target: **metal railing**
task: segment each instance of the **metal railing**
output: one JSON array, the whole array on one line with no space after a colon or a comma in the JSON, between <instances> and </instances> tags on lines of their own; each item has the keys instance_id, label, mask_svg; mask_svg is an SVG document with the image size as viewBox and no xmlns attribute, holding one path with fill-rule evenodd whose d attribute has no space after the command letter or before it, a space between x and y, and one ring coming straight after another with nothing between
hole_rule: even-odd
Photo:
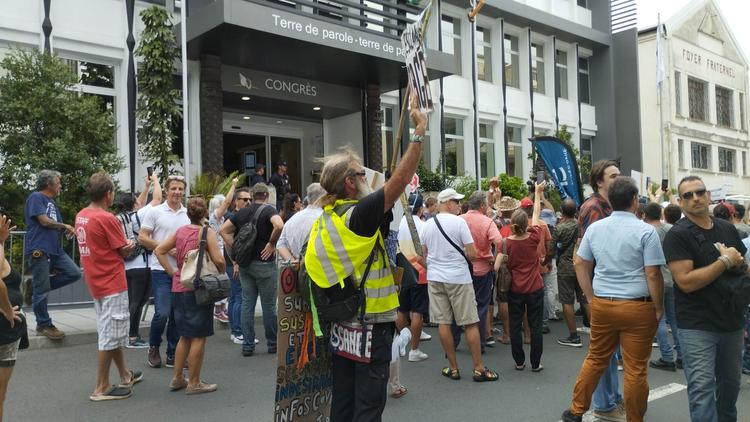
<instances>
[{"instance_id":1,"label":"metal railing","mask_svg":"<svg viewBox=\"0 0 750 422\"><path fill-rule=\"evenodd\" d=\"M88 303L92 302L91 298L85 283L80 282L76 282L71 284L50 292L48 299L49 306L62 305L68 305ZM24 252L26 231L11 231L9 238L6 242L6 247L5 251L6 257L12 268L22 274L25 278L30 276ZM68 241L64 248L73 261L77 262L78 249L76 241L74 238Z\"/></svg>"},{"instance_id":2,"label":"metal railing","mask_svg":"<svg viewBox=\"0 0 750 422\"><path fill-rule=\"evenodd\" d=\"M408 23L412 23L420 11L420 8L399 0L245 0L247 1L286 10L292 9L303 15L312 15L317 19L321 19L354 29L362 30L394 39L398 39Z\"/></svg>"}]
</instances>

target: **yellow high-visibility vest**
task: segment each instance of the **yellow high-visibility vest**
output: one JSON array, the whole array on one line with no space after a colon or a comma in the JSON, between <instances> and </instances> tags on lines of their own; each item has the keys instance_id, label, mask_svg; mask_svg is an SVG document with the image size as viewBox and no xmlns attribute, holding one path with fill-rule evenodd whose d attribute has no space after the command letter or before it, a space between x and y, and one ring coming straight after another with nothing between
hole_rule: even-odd
<instances>
[{"instance_id":1,"label":"yellow high-visibility vest","mask_svg":"<svg viewBox=\"0 0 750 422\"><path fill-rule=\"evenodd\" d=\"M364 286L366 298L365 310L367 314L378 314L392 311L399 306L398 296L393 276L385 256L384 242L380 230L370 237L359 236L348 228L349 220L353 208L349 208L341 217L333 210L340 205L357 204L357 200L338 200L333 204L326 206L323 213L313 224L304 260L307 273L313 282L325 289L337 284L342 286L346 277L353 274L358 286L367 265L368 258L376 246L376 242L380 245L372 264Z\"/></svg>"}]
</instances>

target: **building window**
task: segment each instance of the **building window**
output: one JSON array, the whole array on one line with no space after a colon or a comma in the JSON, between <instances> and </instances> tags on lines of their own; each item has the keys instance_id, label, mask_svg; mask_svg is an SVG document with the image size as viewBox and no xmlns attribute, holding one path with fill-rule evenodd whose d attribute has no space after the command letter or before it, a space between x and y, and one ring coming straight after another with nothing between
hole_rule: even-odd
<instances>
[{"instance_id":1,"label":"building window","mask_svg":"<svg viewBox=\"0 0 750 422\"><path fill-rule=\"evenodd\" d=\"M719 164L719 171L729 173L735 173L735 158L736 150L730 149L720 147L718 148Z\"/></svg>"},{"instance_id":2,"label":"building window","mask_svg":"<svg viewBox=\"0 0 750 422\"><path fill-rule=\"evenodd\" d=\"M691 142L691 154L692 168L697 169L701 169L708 170L710 167L710 146L708 145L695 142Z\"/></svg>"},{"instance_id":3,"label":"building window","mask_svg":"<svg viewBox=\"0 0 750 422\"><path fill-rule=\"evenodd\" d=\"M742 170L743 176L747 176L747 155L746 151L742 151Z\"/></svg>"},{"instance_id":4,"label":"building window","mask_svg":"<svg viewBox=\"0 0 750 422\"><path fill-rule=\"evenodd\" d=\"M680 72L676 71L674 76L675 90L675 100L676 116L682 116L682 111L681 88L681 77Z\"/></svg>"},{"instance_id":5,"label":"building window","mask_svg":"<svg viewBox=\"0 0 750 422\"><path fill-rule=\"evenodd\" d=\"M381 171L385 171L389 165L393 150L394 140L394 134L393 117L394 109L391 107L383 107L381 110L382 116L381 137L381 154L382 166Z\"/></svg>"},{"instance_id":6,"label":"building window","mask_svg":"<svg viewBox=\"0 0 750 422\"><path fill-rule=\"evenodd\" d=\"M707 121L707 83L703 81L689 77L688 80L689 108L689 118L703 122Z\"/></svg>"},{"instance_id":7,"label":"building window","mask_svg":"<svg viewBox=\"0 0 750 422\"><path fill-rule=\"evenodd\" d=\"M747 127L746 125L745 102L745 97L744 93L740 92L739 95L738 99L739 103L740 119L740 127L742 131L746 131Z\"/></svg>"},{"instance_id":8,"label":"building window","mask_svg":"<svg viewBox=\"0 0 750 422\"><path fill-rule=\"evenodd\" d=\"M587 0L577 0L577 4L578 6L583 8L587 8Z\"/></svg>"},{"instance_id":9,"label":"building window","mask_svg":"<svg viewBox=\"0 0 750 422\"><path fill-rule=\"evenodd\" d=\"M581 158L588 158L588 163L593 163L592 156L592 142L593 138L588 136L581 136L580 141L580 152ZM587 183L589 179L589 174L587 173L585 174L581 174L581 179L582 183Z\"/></svg>"},{"instance_id":10,"label":"building window","mask_svg":"<svg viewBox=\"0 0 750 422\"><path fill-rule=\"evenodd\" d=\"M578 58L578 86L579 100L580 102L589 104L590 102L589 72L589 62L588 58Z\"/></svg>"},{"instance_id":11,"label":"building window","mask_svg":"<svg viewBox=\"0 0 750 422\"><path fill-rule=\"evenodd\" d=\"M508 149L507 153L508 159L508 168L506 169L506 173L511 176L524 178L523 169L523 158L521 140L522 129L520 127L508 126L505 135L508 141Z\"/></svg>"},{"instance_id":12,"label":"building window","mask_svg":"<svg viewBox=\"0 0 750 422\"><path fill-rule=\"evenodd\" d=\"M561 50L557 50L555 62L556 66L557 77L556 92L556 96L560 98L568 99L568 91L567 68L567 53Z\"/></svg>"},{"instance_id":13,"label":"building window","mask_svg":"<svg viewBox=\"0 0 750 422\"><path fill-rule=\"evenodd\" d=\"M495 149L493 125L489 123L479 123L479 130L480 152L480 175L485 178L495 176Z\"/></svg>"},{"instance_id":14,"label":"building window","mask_svg":"<svg viewBox=\"0 0 750 422\"><path fill-rule=\"evenodd\" d=\"M685 168L684 157L684 143L683 139L678 139L678 166L681 170Z\"/></svg>"},{"instance_id":15,"label":"building window","mask_svg":"<svg viewBox=\"0 0 750 422\"><path fill-rule=\"evenodd\" d=\"M456 64L456 75L461 75L461 50L460 27L460 19L444 15L443 14L441 23L442 37L442 51L448 54L452 54L454 56L454 60Z\"/></svg>"},{"instance_id":16,"label":"building window","mask_svg":"<svg viewBox=\"0 0 750 422\"><path fill-rule=\"evenodd\" d=\"M463 147L464 142L463 131L463 119L458 118L444 117L445 133L445 149L444 153L446 174L451 175L464 175L464 170Z\"/></svg>"},{"instance_id":17,"label":"building window","mask_svg":"<svg viewBox=\"0 0 750 422\"><path fill-rule=\"evenodd\" d=\"M716 104L717 125L725 127L732 127L733 107L733 94L731 90L716 86L715 88Z\"/></svg>"},{"instance_id":18,"label":"building window","mask_svg":"<svg viewBox=\"0 0 750 422\"><path fill-rule=\"evenodd\" d=\"M492 82L492 70L491 62L492 64L491 55L490 30L486 28L477 27L476 36L477 64L477 69L478 79L489 82Z\"/></svg>"},{"instance_id":19,"label":"building window","mask_svg":"<svg viewBox=\"0 0 750 422\"><path fill-rule=\"evenodd\" d=\"M513 35L505 34L504 37L504 48L505 52L504 63L504 68L506 83L509 86L516 88L520 88L520 76L519 41L518 37Z\"/></svg>"},{"instance_id":20,"label":"building window","mask_svg":"<svg viewBox=\"0 0 750 422\"><path fill-rule=\"evenodd\" d=\"M116 102L115 87L115 70L114 66L76 60L70 59L63 59L64 63L77 75L78 83L76 87L83 95L88 96L96 97L101 108L111 114L112 118L111 125L114 126L117 120L115 106Z\"/></svg>"},{"instance_id":21,"label":"building window","mask_svg":"<svg viewBox=\"0 0 750 422\"><path fill-rule=\"evenodd\" d=\"M533 91L541 94L545 94L545 84L544 61L544 45L540 44L532 43L532 51L533 57L531 62L532 66L531 72L532 74L532 85Z\"/></svg>"}]
</instances>

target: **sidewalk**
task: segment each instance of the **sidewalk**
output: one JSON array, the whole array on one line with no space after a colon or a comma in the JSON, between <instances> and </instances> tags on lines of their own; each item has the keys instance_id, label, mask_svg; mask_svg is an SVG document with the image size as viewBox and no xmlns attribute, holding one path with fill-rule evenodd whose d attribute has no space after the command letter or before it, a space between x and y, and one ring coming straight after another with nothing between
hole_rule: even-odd
<instances>
[{"instance_id":1,"label":"sidewalk","mask_svg":"<svg viewBox=\"0 0 750 422\"><path fill-rule=\"evenodd\" d=\"M62 341L53 341L43 336L37 335L35 315L29 306L24 308L27 320L30 350L37 349L52 348L97 343L96 316L93 304L84 305L57 307L49 307L49 313L54 325L67 334ZM151 319L153 315L153 306L149 305L144 311L146 315L141 321L139 330L142 337L147 339ZM214 321L215 330L228 330L228 325ZM256 319L262 317L262 310L258 303L255 314Z\"/></svg>"}]
</instances>

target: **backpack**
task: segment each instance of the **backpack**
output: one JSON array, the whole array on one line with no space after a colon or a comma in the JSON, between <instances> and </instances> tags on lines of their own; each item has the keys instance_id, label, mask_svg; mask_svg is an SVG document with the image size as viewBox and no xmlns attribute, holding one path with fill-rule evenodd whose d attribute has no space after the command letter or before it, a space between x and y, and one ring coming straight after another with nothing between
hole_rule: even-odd
<instances>
[{"instance_id":1,"label":"backpack","mask_svg":"<svg viewBox=\"0 0 750 422\"><path fill-rule=\"evenodd\" d=\"M123 258L127 263L145 255L148 251L138 242L138 232L133 223L132 218L134 215L138 225L138 230L140 227L140 221L137 212L126 213L125 212L118 214L118 219L123 226L126 239L135 241L135 246L128 255Z\"/></svg>"},{"instance_id":2,"label":"backpack","mask_svg":"<svg viewBox=\"0 0 750 422\"><path fill-rule=\"evenodd\" d=\"M236 262L241 267L247 267L252 261L253 252L257 238L258 233L257 226L257 222L260 215L267 205L262 203L258 208L253 215L250 221L243 225L234 237L234 241L231 248L230 255L231 259Z\"/></svg>"}]
</instances>

